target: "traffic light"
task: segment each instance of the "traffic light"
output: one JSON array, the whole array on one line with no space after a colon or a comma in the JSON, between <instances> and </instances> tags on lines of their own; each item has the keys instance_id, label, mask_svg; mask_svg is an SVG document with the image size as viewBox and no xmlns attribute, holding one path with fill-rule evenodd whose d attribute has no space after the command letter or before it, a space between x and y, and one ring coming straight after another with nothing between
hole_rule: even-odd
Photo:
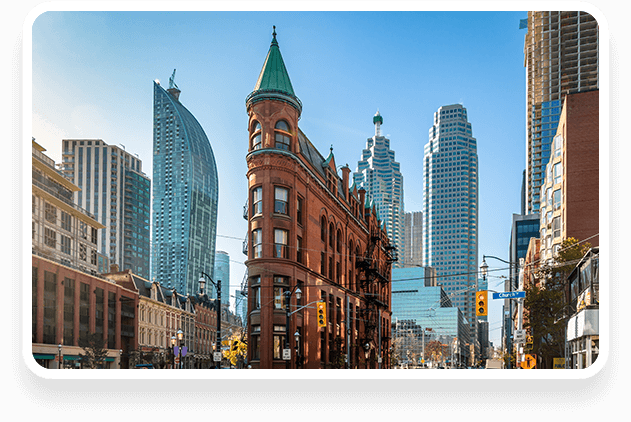
<instances>
[{"instance_id":1,"label":"traffic light","mask_svg":"<svg viewBox=\"0 0 631 422\"><path fill-rule=\"evenodd\" d=\"M476 315L479 316L487 316L488 312L488 292L486 291L478 291L476 294Z\"/></svg>"},{"instance_id":2,"label":"traffic light","mask_svg":"<svg viewBox=\"0 0 631 422\"><path fill-rule=\"evenodd\" d=\"M318 328L326 327L326 302L322 301L318 302L316 307L317 311L317 318Z\"/></svg>"}]
</instances>

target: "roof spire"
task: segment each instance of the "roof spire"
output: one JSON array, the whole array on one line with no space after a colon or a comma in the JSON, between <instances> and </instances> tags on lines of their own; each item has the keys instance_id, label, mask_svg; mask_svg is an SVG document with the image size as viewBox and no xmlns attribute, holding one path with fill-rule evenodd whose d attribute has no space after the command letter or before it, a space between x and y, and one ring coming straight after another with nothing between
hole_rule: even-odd
<instances>
[{"instance_id":1,"label":"roof spire","mask_svg":"<svg viewBox=\"0 0 631 422\"><path fill-rule=\"evenodd\" d=\"M286 102L292 105L300 113L303 106L295 94L276 39L276 35L275 26L273 26L273 38L266 58L253 92L246 98L246 104L248 108L250 104L263 100L274 99Z\"/></svg>"},{"instance_id":2,"label":"roof spire","mask_svg":"<svg viewBox=\"0 0 631 422\"><path fill-rule=\"evenodd\" d=\"M379 110L377 110L377 112L373 118L373 122L375 125L375 136L379 137L380 135L381 137L381 124L383 124L383 119L379 112Z\"/></svg>"}]
</instances>

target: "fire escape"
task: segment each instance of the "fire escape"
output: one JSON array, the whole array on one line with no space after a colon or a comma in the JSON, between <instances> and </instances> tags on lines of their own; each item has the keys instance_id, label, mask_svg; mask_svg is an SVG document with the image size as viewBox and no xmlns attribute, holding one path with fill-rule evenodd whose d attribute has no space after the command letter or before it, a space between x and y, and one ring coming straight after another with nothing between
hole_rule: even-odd
<instances>
[{"instance_id":1,"label":"fire escape","mask_svg":"<svg viewBox=\"0 0 631 422\"><path fill-rule=\"evenodd\" d=\"M397 260L395 247L390 245L388 241L382 238L383 234L378 226L371 228L371 234L369 243L364 256L357 257L356 267L360 275L360 291L364 299L361 303L358 316L364 323L364 329L363 336L359 340L359 344L367 354L370 347L377 345L379 332L377 331L379 320L380 310L387 310L388 306L383 300L381 293L381 288L389 282L388 278L381 272L379 266L381 253L386 263L384 270L386 274L390 271L392 263ZM387 340L383 333L380 339Z\"/></svg>"}]
</instances>

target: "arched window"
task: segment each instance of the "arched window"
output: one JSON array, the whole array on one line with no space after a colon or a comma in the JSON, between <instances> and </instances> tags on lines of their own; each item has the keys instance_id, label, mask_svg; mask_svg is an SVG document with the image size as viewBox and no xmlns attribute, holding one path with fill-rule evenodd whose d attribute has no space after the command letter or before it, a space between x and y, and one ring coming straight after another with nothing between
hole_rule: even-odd
<instances>
[{"instance_id":1,"label":"arched window","mask_svg":"<svg viewBox=\"0 0 631 422\"><path fill-rule=\"evenodd\" d=\"M290 149L290 135L289 131L290 131L288 124L283 120L281 120L276 123L275 128L275 147L279 149L288 150Z\"/></svg>"},{"instance_id":2,"label":"arched window","mask_svg":"<svg viewBox=\"0 0 631 422\"><path fill-rule=\"evenodd\" d=\"M254 128L252 132L253 133L252 140L252 150L262 149L262 135L261 126L259 122L255 122Z\"/></svg>"},{"instance_id":3,"label":"arched window","mask_svg":"<svg viewBox=\"0 0 631 422\"><path fill-rule=\"evenodd\" d=\"M321 240L325 242L326 242L326 237L327 225L326 218L327 217L323 216L321 218Z\"/></svg>"},{"instance_id":4,"label":"arched window","mask_svg":"<svg viewBox=\"0 0 631 422\"><path fill-rule=\"evenodd\" d=\"M337 233L337 252L340 253L341 253L342 246L341 248L342 241L342 234L340 230L338 228Z\"/></svg>"},{"instance_id":5,"label":"arched window","mask_svg":"<svg viewBox=\"0 0 631 422\"><path fill-rule=\"evenodd\" d=\"M329 245L331 248L333 252L334 250L334 239L335 235L334 230L334 226L332 222L329 227Z\"/></svg>"}]
</instances>

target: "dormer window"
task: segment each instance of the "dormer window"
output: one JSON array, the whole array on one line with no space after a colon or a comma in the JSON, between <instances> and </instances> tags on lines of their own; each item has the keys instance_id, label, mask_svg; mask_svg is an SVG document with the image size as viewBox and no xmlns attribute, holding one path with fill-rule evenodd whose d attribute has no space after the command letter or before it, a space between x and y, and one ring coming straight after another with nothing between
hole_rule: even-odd
<instances>
[{"instance_id":1,"label":"dormer window","mask_svg":"<svg viewBox=\"0 0 631 422\"><path fill-rule=\"evenodd\" d=\"M281 120L276 123L275 128L275 148L286 150L290 150L290 136L289 129L290 131L288 124L283 120Z\"/></svg>"}]
</instances>

